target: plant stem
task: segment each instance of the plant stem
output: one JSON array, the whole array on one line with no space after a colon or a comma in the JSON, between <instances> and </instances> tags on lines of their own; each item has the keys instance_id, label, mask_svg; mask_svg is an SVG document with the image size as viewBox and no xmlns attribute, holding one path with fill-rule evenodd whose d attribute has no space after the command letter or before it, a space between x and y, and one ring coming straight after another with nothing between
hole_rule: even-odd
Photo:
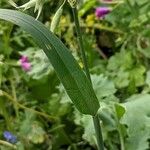
<instances>
[{"instance_id":1,"label":"plant stem","mask_svg":"<svg viewBox=\"0 0 150 150\"><path fill-rule=\"evenodd\" d=\"M121 126L119 122L118 123L118 129L120 141L121 146L121 150L125 150L124 139L122 132Z\"/></svg>"},{"instance_id":2,"label":"plant stem","mask_svg":"<svg viewBox=\"0 0 150 150\"><path fill-rule=\"evenodd\" d=\"M117 126L119 135L120 143L120 150L125 150L124 138L121 125L119 121L119 118L116 118Z\"/></svg>"},{"instance_id":3,"label":"plant stem","mask_svg":"<svg viewBox=\"0 0 150 150\"><path fill-rule=\"evenodd\" d=\"M40 116L42 116L49 119L49 120L53 121L57 121L59 119L57 117L51 116L47 114L43 113L45 112L40 112L35 110L31 108L29 108L21 104L16 101L15 101L13 97L7 93L1 90L0 91L0 96L4 96L14 104L18 106L18 107L23 109L27 111L29 111L36 114Z\"/></svg>"},{"instance_id":4,"label":"plant stem","mask_svg":"<svg viewBox=\"0 0 150 150\"><path fill-rule=\"evenodd\" d=\"M93 117L93 121L95 129L96 135L97 140L98 150L104 150L104 147L102 133L100 123L98 115L94 116Z\"/></svg>"},{"instance_id":5,"label":"plant stem","mask_svg":"<svg viewBox=\"0 0 150 150\"><path fill-rule=\"evenodd\" d=\"M116 115L115 116L116 124L119 136L120 142L120 150L125 150L124 136L123 132L122 125L120 122L120 115L118 115L118 112L116 106L115 109L115 113Z\"/></svg>"},{"instance_id":6,"label":"plant stem","mask_svg":"<svg viewBox=\"0 0 150 150\"><path fill-rule=\"evenodd\" d=\"M14 102L14 107L17 119L19 122L19 113L17 103L17 99L16 92L13 81L12 80L11 78L10 80L12 91L13 98L15 103Z\"/></svg>"},{"instance_id":7,"label":"plant stem","mask_svg":"<svg viewBox=\"0 0 150 150\"><path fill-rule=\"evenodd\" d=\"M87 61L84 48L82 35L81 32L79 21L78 17L78 13L77 8L72 8L74 20L77 34L79 45L79 46L81 53L83 63L85 72L86 72L87 77L91 83L92 84L89 70ZM96 134L97 142L98 150L104 150L104 146L103 141L101 128L99 119L98 115L94 116L93 117L93 121Z\"/></svg>"},{"instance_id":8,"label":"plant stem","mask_svg":"<svg viewBox=\"0 0 150 150\"><path fill-rule=\"evenodd\" d=\"M111 32L117 34L122 34L120 35L126 34L124 32L118 29L116 29L111 27L105 26L101 24L96 24L92 26L87 26L90 28L91 27L97 29L106 31Z\"/></svg>"},{"instance_id":9,"label":"plant stem","mask_svg":"<svg viewBox=\"0 0 150 150\"><path fill-rule=\"evenodd\" d=\"M0 139L0 144L6 146L6 147L10 147L12 149L16 149L18 148L14 145L8 142L1 140Z\"/></svg>"},{"instance_id":10,"label":"plant stem","mask_svg":"<svg viewBox=\"0 0 150 150\"><path fill-rule=\"evenodd\" d=\"M88 65L85 53L83 42L83 40L80 27L78 16L78 12L76 8L72 8L74 18L75 24L77 35L78 40L79 44L80 51L84 67L84 69L88 78L90 81L91 83L91 79L88 67Z\"/></svg>"}]
</instances>

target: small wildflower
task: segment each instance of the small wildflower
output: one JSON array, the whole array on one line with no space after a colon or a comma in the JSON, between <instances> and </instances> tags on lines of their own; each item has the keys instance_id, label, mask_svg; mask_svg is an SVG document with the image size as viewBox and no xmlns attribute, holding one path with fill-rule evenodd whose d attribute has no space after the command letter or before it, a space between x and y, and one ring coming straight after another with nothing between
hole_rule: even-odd
<instances>
[{"instance_id":1,"label":"small wildflower","mask_svg":"<svg viewBox=\"0 0 150 150\"><path fill-rule=\"evenodd\" d=\"M29 61L27 56L21 56L20 61L21 63L28 62Z\"/></svg>"},{"instance_id":2,"label":"small wildflower","mask_svg":"<svg viewBox=\"0 0 150 150\"><path fill-rule=\"evenodd\" d=\"M5 131L3 134L4 138L9 142L13 144L15 144L17 141L17 137L10 132L9 131Z\"/></svg>"},{"instance_id":3,"label":"small wildflower","mask_svg":"<svg viewBox=\"0 0 150 150\"><path fill-rule=\"evenodd\" d=\"M111 9L107 7L98 7L97 9L96 7L95 15L99 18L104 18L109 12L110 14Z\"/></svg>"},{"instance_id":4,"label":"small wildflower","mask_svg":"<svg viewBox=\"0 0 150 150\"><path fill-rule=\"evenodd\" d=\"M24 71L30 71L31 67L31 63L29 61L27 56L22 56L19 61L20 61L21 66Z\"/></svg>"}]
</instances>

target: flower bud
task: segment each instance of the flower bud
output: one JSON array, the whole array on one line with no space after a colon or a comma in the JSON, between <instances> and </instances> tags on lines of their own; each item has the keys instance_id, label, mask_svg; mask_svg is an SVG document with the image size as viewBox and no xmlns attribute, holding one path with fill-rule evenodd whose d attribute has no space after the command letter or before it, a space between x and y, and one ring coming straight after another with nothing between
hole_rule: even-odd
<instances>
[{"instance_id":1,"label":"flower bud","mask_svg":"<svg viewBox=\"0 0 150 150\"><path fill-rule=\"evenodd\" d=\"M29 61L27 56L22 56L19 61L20 61L21 66L24 71L30 71L31 69L31 63Z\"/></svg>"},{"instance_id":2,"label":"flower bud","mask_svg":"<svg viewBox=\"0 0 150 150\"><path fill-rule=\"evenodd\" d=\"M95 15L99 18L104 18L109 12L110 14L111 9L107 7L98 7L97 9L96 7Z\"/></svg>"}]
</instances>

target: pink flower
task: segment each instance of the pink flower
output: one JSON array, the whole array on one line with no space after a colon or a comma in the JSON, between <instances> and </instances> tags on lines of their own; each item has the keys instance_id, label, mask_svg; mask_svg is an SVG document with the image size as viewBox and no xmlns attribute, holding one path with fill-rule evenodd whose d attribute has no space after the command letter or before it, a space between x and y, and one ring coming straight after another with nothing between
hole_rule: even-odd
<instances>
[{"instance_id":1,"label":"pink flower","mask_svg":"<svg viewBox=\"0 0 150 150\"><path fill-rule=\"evenodd\" d=\"M96 7L95 15L99 18L103 18L112 10L110 8L106 7L98 7L97 9Z\"/></svg>"},{"instance_id":2,"label":"pink flower","mask_svg":"<svg viewBox=\"0 0 150 150\"><path fill-rule=\"evenodd\" d=\"M22 62L28 62L28 57L26 56L21 56L20 61L20 62L24 63Z\"/></svg>"},{"instance_id":3,"label":"pink flower","mask_svg":"<svg viewBox=\"0 0 150 150\"><path fill-rule=\"evenodd\" d=\"M105 3L106 2L112 2L112 0L102 0L100 1Z\"/></svg>"},{"instance_id":4,"label":"pink flower","mask_svg":"<svg viewBox=\"0 0 150 150\"><path fill-rule=\"evenodd\" d=\"M31 69L31 63L29 61L27 56L21 56L20 61L19 59L22 69L25 71L30 71Z\"/></svg>"}]
</instances>

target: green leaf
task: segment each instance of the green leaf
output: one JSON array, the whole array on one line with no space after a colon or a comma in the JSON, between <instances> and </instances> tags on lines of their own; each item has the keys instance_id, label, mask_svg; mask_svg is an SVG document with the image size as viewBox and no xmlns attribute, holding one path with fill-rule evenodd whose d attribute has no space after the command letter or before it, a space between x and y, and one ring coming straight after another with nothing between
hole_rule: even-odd
<instances>
[{"instance_id":1,"label":"green leaf","mask_svg":"<svg viewBox=\"0 0 150 150\"><path fill-rule=\"evenodd\" d=\"M86 114L94 115L96 114L98 109L99 109L99 103L92 87L89 80L88 80L86 76L77 63L74 58L63 43L42 24L38 21L37 21L32 17L17 11L10 10L4 9L0 9L0 18L11 22L20 26L25 30L30 33L37 42L40 47L42 48L49 59L55 70L58 76L67 92L67 93L77 108L80 112Z\"/></svg>"},{"instance_id":2,"label":"green leaf","mask_svg":"<svg viewBox=\"0 0 150 150\"><path fill-rule=\"evenodd\" d=\"M118 88L128 87L126 86L128 86L130 81L129 80L129 72L125 71L121 68L122 69L118 70L119 71L114 74L116 74L116 78L114 80L115 83Z\"/></svg>"},{"instance_id":3,"label":"green leaf","mask_svg":"<svg viewBox=\"0 0 150 150\"><path fill-rule=\"evenodd\" d=\"M51 96L51 95L55 89L56 84L58 80L58 79L55 73L53 68L43 50L36 47L30 47L25 50L26 51L18 52L22 55L27 56L31 65L31 67L30 71L24 73L24 77L25 77L31 92L32 92L32 96L38 100L44 100L44 101Z\"/></svg>"},{"instance_id":4,"label":"green leaf","mask_svg":"<svg viewBox=\"0 0 150 150\"><path fill-rule=\"evenodd\" d=\"M104 97L107 97L114 94L116 91L115 87L113 82L108 79L108 78L101 74L102 75L97 76L99 75L93 75L91 76L93 87L97 97L98 97L99 100Z\"/></svg>"},{"instance_id":5,"label":"green leaf","mask_svg":"<svg viewBox=\"0 0 150 150\"><path fill-rule=\"evenodd\" d=\"M38 124L39 123L35 121L32 125L32 127L30 133L28 135L28 139L31 141L35 144L40 144L44 142L45 138L45 132L42 127Z\"/></svg>"},{"instance_id":6,"label":"green leaf","mask_svg":"<svg viewBox=\"0 0 150 150\"><path fill-rule=\"evenodd\" d=\"M140 65L139 66L135 66L130 72L130 77L129 77L131 81L134 80L136 86L142 86L144 83L144 74L146 70L144 66Z\"/></svg>"},{"instance_id":7,"label":"green leaf","mask_svg":"<svg viewBox=\"0 0 150 150\"><path fill-rule=\"evenodd\" d=\"M114 80L116 87L121 88L129 86L129 84L135 85L135 87L142 86L144 83L144 74L146 70L144 66L140 64L136 64L135 66L135 59L130 51L125 50L127 51L122 50L121 52L117 53L109 59L108 65L107 67L110 72L110 75Z\"/></svg>"},{"instance_id":8,"label":"green leaf","mask_svg":"<svg viewBox=\"0 0 150 150\"><path fill-rule=\"evenodd\" d=\"M145 150L149 148L148 138L149 140L150 138L150 95L148 94L142 94L140 95L135 95L126 100L129 102L127 102L122 105L125 109L126 111L121 121L122 124L126 124L128 128L127 130L128 136L126 143L126 148L124 149L131 150Z\"/></svg>"},{"instance_id":9,"label":"green leaf","mask_svg":"<svg viewBox=\"0 0 150 150\"><path fill-rule=\"evenodd\" d=\"M32 143L36 144L40 144L44 142L46 133L45 132L40 123L36 121L36 118L34 114L27 112L26 111L26 116L25 116L23 121L21 122L20 131L20 135L25 138L32 142Z\"/></svg>"},{"instance_id":10,"label":"green leaf","mask_svg":"<svg viewBox=\"0 0 150 150\"><path fill-rule=\"evenodd\" d=\"M96 145L96 140L95 131L93 125L92 118L90 116L86 116L79 113L80 112L75 111L75 122L77 125L81 125L84 129L84 132L82 137L92 145Z\"/></svg>"},{"instance_id":11,"label":"green leaf","mask_svg":"<svg viewBox=\"0 0 150 150\"><path fill-rule=\"evenodd\" d=\"M44 110L48 113L50 113L52 115L60 117L65 115L69 113L70 111L71 113L71 109L72 109L69 103L61 103L60 98L61 100L61 94L59 95L58 93L54 93L54 95L53 93L48 103L42 105L44 106L42 106L43 110Z\"/></svg>"},{"instance_id":12,"label":"green leaf","mask_svg":"<svg viewBox=\"0 0 150 150\"><path fill-rule=\"evenodd\" d=\"M146 84L150 87L150 70L148 70L146 74L146 81L145 79Z\"/></svg>"},{"instance_id":13,"label":"green leaf","mask_svg":"<svg viewBox=\"0 0 150 150\"><path fill-rule=\"evenodd\" d=\"M30 68L33 68L29 71L25 73L27 74L33 79L39 80L40 79L54 72L54 70L50 63L48 59L42 50L38 48L34 48L33 47L29 48L22 52L19 53L22 55L24 55L28 57L32 67Z\"/></svg>"},{"instance_id":14,"label":"green leaf","mask_svg":"<svg viewBox=\"0 0 150 150\"><path fill-rule=\"evenodd\" d=\"M125 108L120 105L116 103L115 105L115 109L118 120L120 120L122 116L123 116L125 112Z\"/></svg>"},{"instance_id":15,"label":"green leaf","mask_svg":"<svg viewBox=\"0 0 150 150\"><path fill-rule=\"evenodd\" d=\"M117 91L116 90L113 82L103 75L104 74L98 75L95 74L91 75L91 77L93 88L97 97L100 103L103 99L103 101L111 101L109 100L114 101L112 100L113 98L115 102L116 100L116 99L113 94ZM59 91L61 94L61 102L62 104L69 103L71 102L68 96L64 90L62 86L63 85L60 85L57 87Z\"/></svg>"},{"instance_id":16,"label":"green leaf","mask_svg":"<svg viewBox=\"0 0 150 150\"><path fill-rule=\"evenodd\" d=\"M115 71L119 69L119 68L126 69L130 69L134 62L132 54L130 51L126 51L122 50L121 52L117 53L110 58L108 64L107 68L109 69L107 70L115 70Z\"/></svg>"}]
</instances>

